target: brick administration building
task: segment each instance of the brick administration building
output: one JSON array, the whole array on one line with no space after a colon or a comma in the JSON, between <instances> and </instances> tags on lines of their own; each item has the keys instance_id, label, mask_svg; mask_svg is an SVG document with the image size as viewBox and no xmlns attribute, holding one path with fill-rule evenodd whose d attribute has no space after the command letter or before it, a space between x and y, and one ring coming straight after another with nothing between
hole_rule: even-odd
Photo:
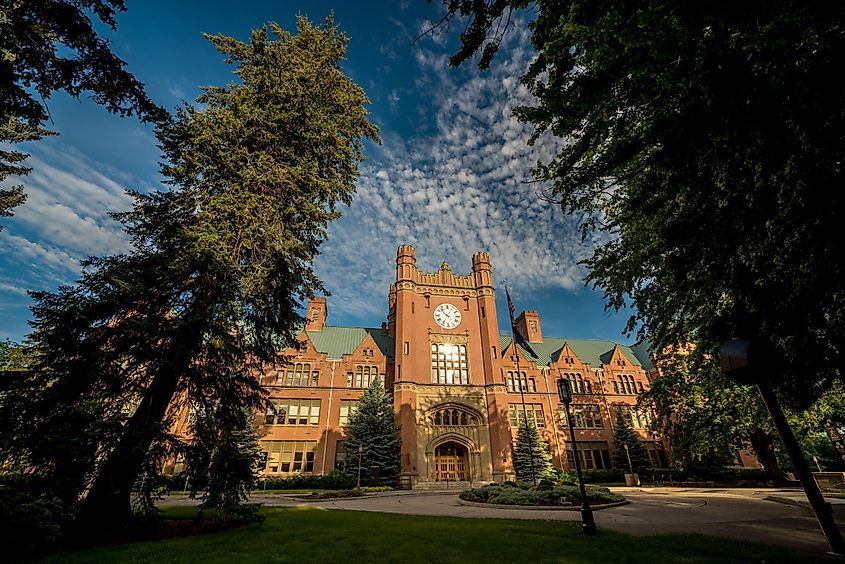
<instances>
[{"instance_id":1,"label":"brick administration building","mask_svg":"<svg viewBox=\"0 0 845 564\"><path fill-rule=\"evenodd\" d=\"M434 481L501 481L513 478L512 447L523 412L522 399L550 449L555 467L574 467L568 432L557 395L556 380L561 377L570 378L575 396L571 405L583 468L590 470L611 468L612 427L619 412L629 421L645 442L655 467L667 466L663 442L647 430L647 417L635 409L637 394L648 388L653 368L645 351L608 341L544 337L537 311L524 311L516 319L517 328L531 349L513 345L511 335L500 332L491 264L487 253L475 253L469 275L454 274L445 261L437 272L427 274L416 267L415 248L405 245L398 247L396 279L390 286L388 320L379 328L341 327L327 325L328 304L322 297L308 302L306 327L300 337L302 347L281 352L278 364L260 377L269 394L267 411L260 415L261 448L267 452L266 476L284 476L301 473L325 474L342 465L344 458L344 428L357 400L372 380L378 377L393 394L396 420L401 436L401 487L420 487Z\"/></svg>"}]
</instances>

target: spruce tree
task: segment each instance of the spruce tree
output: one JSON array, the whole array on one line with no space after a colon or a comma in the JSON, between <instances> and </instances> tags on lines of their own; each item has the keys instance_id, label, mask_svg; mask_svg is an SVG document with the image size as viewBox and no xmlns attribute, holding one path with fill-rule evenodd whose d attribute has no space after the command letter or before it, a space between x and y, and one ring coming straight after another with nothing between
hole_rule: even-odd
<instances>
[{"instance_id":1,"label":"spruce tree","mask_svg":"<svg viewBox=\"0 0 845 564\"><path fill-rule=\"evenodd\" d=\"M635 473L640 473L651 469L652 465L645 446L629 423L619 413L613 433L613 440L614 450L612 461L615 468L629 474L632 468ZM626 454L625 444L628 448ZM628 458L630 455L630 465Z\"/></svg>"},{"instance_id":2,"label":"spruce tree","mask_svg":"<svg viewBox=\"0 0 845 564\"><path fill-rule=\"evenodd\" d=\"M271 24L253 32L248 43L220 35L207 37L228 63L235 65L236 80L224 87L206 87L196 107L186 105L156 131L163 153L162 171L172 189L148 194L134 193L134 209L118 215L133 243L130 253L89 260L78 283L54 292L35 293L33 347L37 361L15 396L0 400L0 421L17 421L0 436L0 451L18 454L17 460L68 505L79 504L77 515L81 531L98 531L126 524L131 517L130 493L154 445L177 440L169 432L181 407L190 403L203 417L197 436L204 448L187 451L187 467L214 463L214 453L241 452L231 414L263 407L263 393L254 374L280 350L295 343L302 319L295 311L303 300L325 290L313 271L313 261L340 204L351 202L365 138L378 141L377 128L367 120L366 95L340 68L348 40L328 18L323 26L314 26L301 16L296 35ZM240 496L241 487L221 478L233 468L228 463L219 465L221 493L214 498L224 505ZM239 476L245 466L234 464Z\"/></svg>"},{"instance_id":3,"label":"spruce tree","mask_svg":"<svg viewBox=\"0 0 845 564\"><path fill-rule=\"evenodd\" d=\"M541 439L534 422L522 420L519 425L517 438L514 448L514 468L518 480L528 482L534 482L541 479L551 473L552 469L551 458L547 443Z\"/></svg>"},{"instance_id":4,"label":"spruce tree","mask_svg":"<svg viewBox=\"0 0 845 564\"><path fill-rule=\"evenodd\" d=\"M370 477L370 467L377 466L379 470L378 483L396 483L400 469L400 440L395 424L392 398L376 378L359 400L354 411L350 414L346 440L344 445L346 452L345 472L357 478L359 470L359 447L361 447L360 470L362 484L376 484Z\"/></svg>"}]
</instances>

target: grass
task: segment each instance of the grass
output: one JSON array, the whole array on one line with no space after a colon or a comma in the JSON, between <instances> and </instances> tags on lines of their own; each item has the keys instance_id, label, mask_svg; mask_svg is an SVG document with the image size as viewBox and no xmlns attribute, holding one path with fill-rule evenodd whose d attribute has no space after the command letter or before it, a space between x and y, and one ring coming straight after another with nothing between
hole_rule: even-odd
<instances>
[{"instance_id":1,"label":"grass","mask_svg":"<svg viewBox=\"0 0 845 564\"><path fill-rule=\"evenodd\" d=\"M268 519L262 524L198 536L130 544L54 554L42 561L62 563L192 561L213 562L337 562L352 561L412 563L417 562L560 562L583 563L608 562L632 563L651 562L691 564L709 562L757 562L802 563L822 557L781 548L695 535L667 535L647 537L634 537L602 529L595 538L580 535L580 523L531 520L467 519L447 517L431 517L309 508L271 508L264 511ZM190 517L194 507L167 508L167 517Z\"/></svg>"},{"instance_id":2,"label":"grass","mask_svg":"<svg viewBox=\"0 0 845 564\"><path fill-rule=\"evenodd\" d=\"M832 497L834 498L845 499L845 492L838 492L836 493L828 493L824 494L826 498L827 497Z\"/></svg>"}]
</instances>

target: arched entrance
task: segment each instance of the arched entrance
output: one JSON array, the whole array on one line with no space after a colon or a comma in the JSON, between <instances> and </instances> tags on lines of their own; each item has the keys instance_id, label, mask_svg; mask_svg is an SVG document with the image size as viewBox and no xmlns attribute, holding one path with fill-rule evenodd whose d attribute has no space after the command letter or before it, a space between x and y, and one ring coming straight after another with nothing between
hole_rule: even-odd
<instances>
[{"instance_id":1,"label":"arched entrance","mask_svg":"<svg viewBox=\"0 0 845 564\"><path fill-rule=\"evenodd\" d=\"M462 445L454 441L448 441L437 446L435 450L435 481L470 481L469 463L467 455L467 449Z\"/></svg>"}]
</instances>

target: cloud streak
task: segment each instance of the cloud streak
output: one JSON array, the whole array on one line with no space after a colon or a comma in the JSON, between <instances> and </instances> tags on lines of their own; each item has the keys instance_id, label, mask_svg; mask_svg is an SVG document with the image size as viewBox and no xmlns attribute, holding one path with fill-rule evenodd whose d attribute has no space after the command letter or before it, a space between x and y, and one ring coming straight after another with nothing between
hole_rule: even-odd
<instances>
[{"instance_id":1,"label":"cloud streak","mask_svg":"<svg viewBox=\"0 0 845 564\"><path fill-rule=\"evenodd\" d=\"M317 270L333 294L332 309L341 319L383 316L387 310L387 290L394 277L396 245L415 244L419 268L434 272L442 260L448 260L453 271L466 274L471 268L471 255L478 250L489 251L497 280L507 279L515 294L553 288L573 290L581 286L585 270L576 263L590 253L592 242L581 243L576 220L564 215L559 207L540 198L543 186L532 182L530 170L538 161L549 161L560 147L560 141L545 135L531 147L526 144L533 127L519 122L511 116L513 107L534 101L518 79L530 60L527 34L516 32L489 72L481 73L469 64L458 70L448 68L446 53L434 41L415 51L418 91L427 93L432 102L420 115L420 127L431 133L406 140L384 133L385 146L363 165L356 198L344 217L333 225Z\"/></svg>"}]
</instances>

